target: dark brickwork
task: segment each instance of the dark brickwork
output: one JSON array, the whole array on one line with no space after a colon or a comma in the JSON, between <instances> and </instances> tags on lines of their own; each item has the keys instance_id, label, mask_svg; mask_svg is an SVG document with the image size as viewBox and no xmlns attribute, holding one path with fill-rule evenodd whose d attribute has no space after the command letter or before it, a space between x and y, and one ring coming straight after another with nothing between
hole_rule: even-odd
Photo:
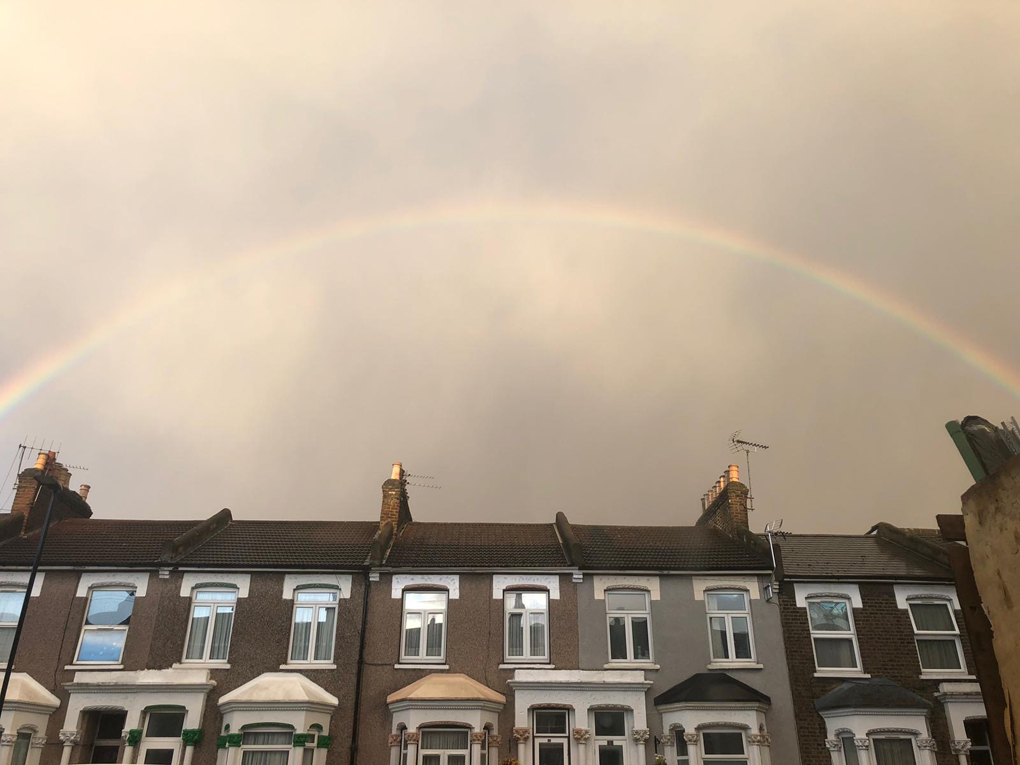
<instances>
[{"instance_id":1,"label":"dark brickwork","mask_svg":"<svg viewBox=\"0 0 1020 765\"><path fill-rule=\"evenodd\" d=\"M863 584L859 584L863 608L853 611L864 672L875 678L887 678L916 693L933 704L929 718L932 735L937 743L937 765L958 765L958 758L951 753L948 726L943 706L935 697L940 680L923 680L908 611L897 607L893 584ZM807 609L796 605L793 582L784 582L779 600L802 761L802 765L831 765L831 757L825 746L826 724L813 706L816 700L842 683L840 679L815 677L814 655L809 632ZM972 673L974 666L966 633L961 633L967 669ZM958 610L955 618L963 631L962 615Z\"/></svg>"}]
</instances>

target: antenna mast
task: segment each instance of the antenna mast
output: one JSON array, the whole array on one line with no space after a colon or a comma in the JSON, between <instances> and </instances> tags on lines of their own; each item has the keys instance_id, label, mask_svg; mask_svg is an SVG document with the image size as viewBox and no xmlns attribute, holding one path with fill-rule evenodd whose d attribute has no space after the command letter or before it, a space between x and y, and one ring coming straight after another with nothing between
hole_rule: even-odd
<instances>
[{"instance_id":1,"label":"antenna mast","mask_svg":"<svg viewBox=\"0 0 1020 765\"><path fill-rule=\"evenodd\" d=\"M749 456L751 452L755 452L767 450L770 446L763 444L740 439L741 431L739 430L731 434L730 443L730 447L732 454L741 451L745 453L747 469L748 501L748 509L753 511L753 495L751 481L751 473Z\"/></svg>"}]
</instances>

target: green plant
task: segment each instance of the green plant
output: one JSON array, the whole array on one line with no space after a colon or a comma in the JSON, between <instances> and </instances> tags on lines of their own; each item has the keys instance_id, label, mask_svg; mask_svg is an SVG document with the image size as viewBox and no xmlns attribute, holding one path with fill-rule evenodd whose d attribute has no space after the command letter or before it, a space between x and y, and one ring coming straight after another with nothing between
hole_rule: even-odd
<instances>
[{"instance_id":1,"label":"green plant","mask_svg":"<svg viewBox=\"0 0 1020 765\"><path fill-rule=\"evenodd\" d=\"M654 765L668 765L666 756L662 754L656 754L655 756Z\"/></svg>"},{"instance_id":2,"label":"green plant","mask_svg":"<svg viewBox=\"0 0 1020 765\"><path fill-rule=\"evenodd\" d=\"M519 761L515 757L511 756L500 761L499 765L520 765Z\"/></svg>"}]
</instances>

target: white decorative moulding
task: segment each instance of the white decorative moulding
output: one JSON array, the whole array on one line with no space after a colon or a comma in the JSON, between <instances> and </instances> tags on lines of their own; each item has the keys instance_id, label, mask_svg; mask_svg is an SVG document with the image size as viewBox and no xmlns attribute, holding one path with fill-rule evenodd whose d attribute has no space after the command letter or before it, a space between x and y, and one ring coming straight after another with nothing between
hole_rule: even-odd
<instances>
[{"instance_id":1,"label":"white decorative moulding","mask_svg":"<svg viewBox=\"0 0 1020 765\"><path fill-rule=\"evenodd\" d=\"M136 597L145 597L147 589L148 572L87 572L80 575L76 596L81 597L87 596L90 589L96 587L108 587L124 586L135 590Z\"/></svg>"},{"instance_id":2,"label":"white decorative moulding","mask_svg":"<svg viewBox=\"0 0 1020 765\"><path fill-rule=\"evenodd\" d=\"M542 588L547 589L551 600L559 599L560 595L559 586L559 576L554 574L522 574L500 575L493 575L492 599L501 599L505 590L520 587Z\"/></svg>"},{"instance_id":3,"label":"white decorative moulding","mask_svg":"<svg viewBox=\"0 0 1020 765\"><path fill-rule=\"evenodd\" d=\"M806 609L806 603L808 598L827 596L849 598L853 608L863 608L859 587L857 584L837 582L803 583L794 583L796 606Z\"/></svg>"},{"instance_id":4,"label":"white decorative moulding","mask_svg":"<svg viewBox=\"0 0 1020 765\"><path fill-rule=\"evenodd\" d=\"M593 575L594 598L600 600L604 599L606 589L624 589L628 588L649 591L651 600L660 600L659 578L655 576L600 575Z\"/></svg>"},{"instance_id":5,"label":"white decorative moulding","mask_svg":"<svg viewBox=\"0 0 1020 765\"><path fill-rule=\"evenodd\" d=\"M751 599L761 599L759 580L757 576L730 576L726 577L692 577L695 599L699 601L704 600L704 591L716 589L729 589L744 590L748 592Z\"/></svg>"},{"instance_id":6,"label":"white decorative moulding","mask_svg":"<svg viewBox=\"0 0 1020 765\"><path fill-rule=\"evenodd\" d=\"M339 589L341 599L347 599L351 596L352 576L347 574L287 574L284 579L283 590L283 599L289 600L294 598L294 588L313 586L318 586Z\"/></svg>"},{"instance_id":7,"label":"white decorative moulding","mask_svg":"<svg viewBox=\"0 0 1020 765\"><path fill-rule=\"evenodd\" d=\"M898 608L906 610L909 601L926 598L951 601L955 610L961 610L955 587L951 585L943 585L933 584L929 585L919 584L915 585L897 584L894 588Z\"/></svg>"},{"instance_id":8,"label":"white decorative moulding","mask_svg":"<svg viewBox=\"0 0 1020 765\"><path fill-rule=\"evenodd\" d=\"M0 587L7 586L16 586L27 587L30 572L10 571L2 571L0 574ZM33 586L31 597L39 597L46 573L41 571L37 573Z\"/></svg>"},{"instance_id":9,"label":"white decorative moulding","mask_svg":"<svg viewBox=\"0 0 1020 765\"><path fill-rule=\"evenodd\" d=\"M418 575L406 574L394 574L391 581L391 597L395 599L402 598L403 589L407 587L436 587L448 590L450 600L459 598L459 575L453 574L422 574Z\"/></svg>"},{"instance_id":10,"label":"white decorative moulding","mask_svg":"<svg viewBox=\"0 0 1020 765\"><path fill-rule=\"evenodd\" d=\"M214 587L218 585L237 587L239 599L248 597L250 582L250 574L219 572L188 572L183 575L180 593L181 597L191 597L194 588L200 586L207 586Z\"/></svg>"}]
</instances>

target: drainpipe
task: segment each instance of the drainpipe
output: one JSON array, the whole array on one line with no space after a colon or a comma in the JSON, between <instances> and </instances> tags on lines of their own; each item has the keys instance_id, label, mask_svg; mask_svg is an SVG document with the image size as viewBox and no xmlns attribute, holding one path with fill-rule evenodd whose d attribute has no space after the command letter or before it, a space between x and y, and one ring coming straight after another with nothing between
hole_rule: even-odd
<instances>
[{"instance_id":1,"label":"drainpipe","mask_svg":"<svg viewBox=\"0 0 1020 765\"><path fill-rule=\"evenodd\" d=\"M364 587L361 624L355 694L353 713L353 726L350 749L349 765L355 765L357 758L359 737L361 696L364 668L364 657L366 638L366 630L369 602L369 592L370 582L369 575L366 571L364 575Z\"/></svg>"}]
</instances>

